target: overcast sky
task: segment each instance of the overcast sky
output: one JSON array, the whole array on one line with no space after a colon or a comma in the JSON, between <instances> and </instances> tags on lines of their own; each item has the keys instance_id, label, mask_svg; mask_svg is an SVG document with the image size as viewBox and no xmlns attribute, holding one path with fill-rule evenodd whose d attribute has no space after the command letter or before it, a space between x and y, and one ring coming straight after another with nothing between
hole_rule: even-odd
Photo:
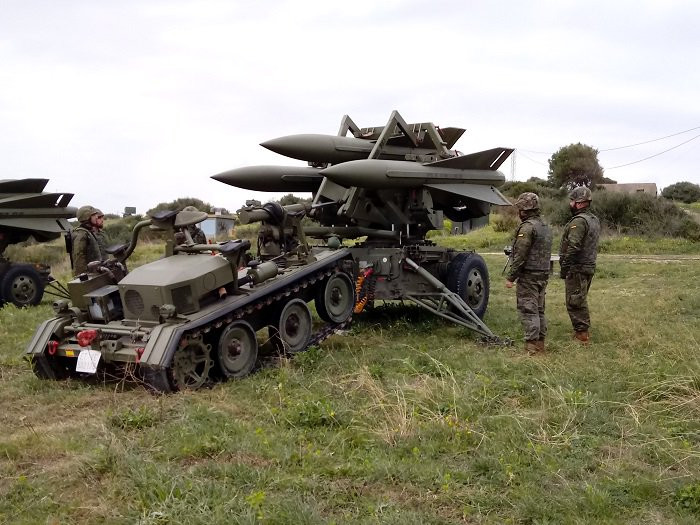
<instances>
[{"instance_id":1,"label":"overcast sky","mask_svg":"<svg viewBox=\"0 0 700 525\"><path fill-rule=\"evenodd\" d=\"M259 142L294 133L336 133L342 116L348 113L359 126L384 125L395 108L410 122L431 121L439 125L468 128L455 148L467 153L498 146L517 147L515 178L547 175L547 158L561 146L580 141L601 150L599 158L607 176L622 182L655 182L661 187L684 179L700 184L700 137L700 101L700 1L470 1L354 0L341 3L332 1L156 0L2 0L0 10L0 178L49 177L49 190L76 193L72 205L94 204L107 212L121 212L127 204L142 212L160 202L189 195L235 211L248 198L278 198L237 189L209 179L211 175L237 167L258 164L303 164L260 148ZM602 150L648 141L693 128L699 129L643 145L606 152ZM689 140L672 151L626 167L614 167L654 155ZM510 161L500 169L511 178Z\"/></svg>"}]
</instances>

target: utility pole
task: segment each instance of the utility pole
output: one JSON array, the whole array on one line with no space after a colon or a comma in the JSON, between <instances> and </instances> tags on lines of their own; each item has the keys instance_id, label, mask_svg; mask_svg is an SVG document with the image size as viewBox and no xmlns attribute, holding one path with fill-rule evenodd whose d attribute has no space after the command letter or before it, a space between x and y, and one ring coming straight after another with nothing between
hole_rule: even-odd
<instances>
[{"instance_id":1,"label":"utility pole","mask_svg":"<svg viewBox=\"0 0 700 525\"><path fill-rule=\"evenodd\" d=\"M515 149L512 154L511 157L511 166L510 181L512 182L516 180L516 161L517 149Z\"/></svg>"}]
</instances>

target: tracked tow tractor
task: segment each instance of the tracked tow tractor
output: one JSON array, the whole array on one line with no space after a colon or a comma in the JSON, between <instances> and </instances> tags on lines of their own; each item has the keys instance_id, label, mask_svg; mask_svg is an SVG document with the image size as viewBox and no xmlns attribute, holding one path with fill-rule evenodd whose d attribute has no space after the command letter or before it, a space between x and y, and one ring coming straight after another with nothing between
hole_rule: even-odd
<instances>
[{"instance_id":1,"label":"tracked tow tractor","mask_svg":"<svg viewBox=\"0 0 700 525\"><path fill-rule=\"evenodd\" d=\"M167 392L200 387L218 378L239 378L251 373L258 359L260 342L266 341L278 352L294 353L321 342L377 300L406 300L475 332L488 343L503 343L482 321L489 298L489 278L485 263L478 254L439 247L425 238L428 231L442 228L444 216L458 222L487 215L491 204L510 204L496 189L505 179L497 169L512 151L503 147L464 156L451 148L465 130L457 128L439 128L431 123L408 124L394 111L385 127L360 128L345 115L338 135L293 135L262 143L265 148L308 162L308 166L259 166L239 168L213 176L216 180L245 189L313 193L312 203L289 205L251 203L237 212L239 224L261 223L254 251L247 240L233 240L211 244L194 244L187 227L206 219L206 214L194 211L163 211L135 225L130 244L110 248L111 258L88 264L88 271L67 284L71 300L54 302L55 317L40 324L26 351L38 377L58 379L74 375L95 373L100 367L113 366L132 372L157 391ZM142 228L165 231L165 257L129 271L126 266ZM312 301L323 324L314 323L309 306ZM345 239L355 239L353 246L342 246ZM310 227L307 217L319 224Z\"/></svg>"}]
</instances>

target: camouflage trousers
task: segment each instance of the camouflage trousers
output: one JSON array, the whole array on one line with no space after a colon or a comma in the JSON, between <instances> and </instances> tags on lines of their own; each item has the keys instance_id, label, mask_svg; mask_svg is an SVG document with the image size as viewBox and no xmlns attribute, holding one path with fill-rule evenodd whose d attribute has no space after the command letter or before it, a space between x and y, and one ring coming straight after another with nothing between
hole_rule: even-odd
<instances>
[{"instance_id":1,"label":"camouflage trousers","mask_svg":"<svg viewBox=\"0 0 700 525\"><path fill-rule=\"evenodd\" d=\"M587 299L588 292L590 288L593 276L592 274L578 273L568 273L565 282L565 294L567 311L571 320L573 327L576 332L584 332L589 330L590 326L590 316L588 308Z\"/></svg>"},{"instance_id":2,"label":"camouflage trousers","mask_svg":"<svg viewBox=\"0 0 700 525\"><path fill-rule=\"evenodd\" d=\"M517 309L520 317L524 332L524 337L526 341L534 341L544 339L547 333L547 324L545 316L545 301L546 289L548 282L548 273L520 276L517 281L516 296Z\"/></svg>"}]
</instances>

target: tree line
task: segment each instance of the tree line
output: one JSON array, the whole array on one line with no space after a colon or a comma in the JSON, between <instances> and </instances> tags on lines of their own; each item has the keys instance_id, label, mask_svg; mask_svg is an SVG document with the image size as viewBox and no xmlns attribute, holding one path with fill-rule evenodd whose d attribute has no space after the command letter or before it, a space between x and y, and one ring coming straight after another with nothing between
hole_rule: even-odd
<instances>
[{"instance_id":1,"label":"tree line","mask_svg":"<svg viewBox=\"0 0 700 525\"><path fill-rule=\"evenodd\" d=\"M551 156L548 161L548 176L547 180L534 177L528 180L538 185L569 190L579 186L585 186L593 189L602 184L616 184L615 180L605 177L604 170L598 160L598 150L590 146L579 142L562 147ZM700 202L700 186L687 181L682 181L670 185L663 190L661 195L665 198L686 203Z\"/></svg>"}]
</instances>

